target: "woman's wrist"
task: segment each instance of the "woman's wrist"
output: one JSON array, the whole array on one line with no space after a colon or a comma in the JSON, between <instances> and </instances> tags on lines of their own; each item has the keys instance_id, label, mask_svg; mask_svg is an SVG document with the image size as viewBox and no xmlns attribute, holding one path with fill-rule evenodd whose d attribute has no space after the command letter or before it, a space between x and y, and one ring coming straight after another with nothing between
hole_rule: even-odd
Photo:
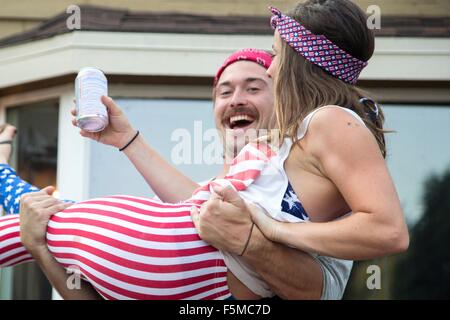
<instances>
[{"instance_id":1,"label":"woman's wrist","mask_svg":"<svg viewBox=\"0 0 450 320\"><path fill-rule=\"evenodd\" d=\"M120 134L120 137L114 145L117 149L120 149L124 147L135 135L137 131L133 128L131 128L122 133L118 133L119 136Z\"/></svg>"},{"instance_id":2,"label":"woman's wrist","mask_svg":"<svg viewBox=\"0 0 450 320\"><path fill-rule=\"evenodd\" d=\"M140 133L139 130L137 130L131 139L128 140L128 141L123 147L119 148L119 152L120 150L121 152L128 148L138 137Z\"/></svg>"},{"instance_id":3,"label":"woman's wrist","mask_svg":"<svg viewBox=\"0 0 450 320\"><path fill-rule=\"evenodd\" d=\"M146 151L145 141L143 137L140 133L136 135L136 130L130 140L125 143L126 144L117 150L121 150L127 143L133 140L126 148L121 151L125 154L125 155L130 156L137 154L142 154L145 149Z\"/></svg>"}]
</instances>

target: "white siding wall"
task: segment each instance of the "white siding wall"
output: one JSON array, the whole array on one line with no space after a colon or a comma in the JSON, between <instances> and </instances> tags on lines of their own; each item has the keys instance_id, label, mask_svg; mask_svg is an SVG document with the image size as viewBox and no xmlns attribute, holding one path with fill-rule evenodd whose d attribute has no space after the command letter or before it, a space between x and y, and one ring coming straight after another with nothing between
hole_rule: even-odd
<instances>
[{"instance_id":1,"label":"white siding wall","mask_svg":"<svg viewBox=\"0 0 450 320\"><path fill-rule=\"evenodd\" d=\"M70 111L74 106L73 100L74 98L74 91L72 87L69 87L61 92L60 101L58 136L58 151L57 174L57 185L62 198L71 199L76 201L80 201L87 198L89 194L89 177L90 171L89 150L90 141L82 137L78 134L78 129L71 124L71 115Z\"/></svg>"}]
</instances>

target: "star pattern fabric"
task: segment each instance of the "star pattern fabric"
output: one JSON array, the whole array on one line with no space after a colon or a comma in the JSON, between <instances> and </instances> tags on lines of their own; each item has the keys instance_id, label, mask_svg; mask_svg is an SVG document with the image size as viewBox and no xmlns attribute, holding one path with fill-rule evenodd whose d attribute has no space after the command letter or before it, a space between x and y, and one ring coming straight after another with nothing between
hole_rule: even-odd
<instances>
[{"instance_id":1,"label":"star pattern fabric","mask_svg":"<svg viewBox=\"0 0 450 320\"><path fill-rule=\"evenodd\" d=\"M308 214L306 212L298 198L290 183L288 181L288 185L282 201L281 208L282 206L282 211L290 214L299 218L303 220L309 220Z\"/></svg>"},{"instance_id":2,"label":"star pattern fabric","mask_svg":"<svg viewBox=\"0 0 450 320\"><path fill-rule=\"evenodd\" d=\"M7 165L3 163L0 167L0 201L6 214L14 214L19 213L20 203L20 197L26 193L39 191L38 188L24 181L18 177L14 169Z\"/></svg>"},{"instance_id":3,"label":"star pattern fabric","mask_svg":"<svg viewBox=\"0 0 450 320\"><path fill-rule=\"evenodd\" d=\"M21 179L17 174L15 170L6 164L0 164L0 202L3 207L5 214L15 214L19 213L20 205L20 200L22 195L27 193L39 191L38 188ZM69 202L73 203L75 201L68 200L64 200L64 202Z\"/></svg>"}]
</instances>

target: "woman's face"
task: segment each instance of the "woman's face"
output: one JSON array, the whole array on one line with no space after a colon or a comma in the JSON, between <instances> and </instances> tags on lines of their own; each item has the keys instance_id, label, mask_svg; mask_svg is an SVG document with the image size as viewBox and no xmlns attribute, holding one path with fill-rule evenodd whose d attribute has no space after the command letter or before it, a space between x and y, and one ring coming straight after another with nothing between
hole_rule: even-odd
<instances>
[{"instance_id":1,"label":"woman's face","mask_svg":"<svg viewBox=\"0 0 450 320\"><path fill-rule=\"evenodd\" d=\"M275 30L274 35L273 45L272 46L273 60L270 66L267 70L266 74L274 80L276 79L276 73L278 69L278 65L280 57L281 47L281 42L282 40L277 30Z\"/></svg>"}]
</instances>

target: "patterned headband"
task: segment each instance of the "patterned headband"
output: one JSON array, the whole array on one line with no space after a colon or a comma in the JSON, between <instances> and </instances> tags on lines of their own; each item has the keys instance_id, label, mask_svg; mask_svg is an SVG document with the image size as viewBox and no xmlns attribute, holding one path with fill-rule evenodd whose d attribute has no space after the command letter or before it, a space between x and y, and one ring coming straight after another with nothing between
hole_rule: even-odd
<instances>
[{"instance_id":1,"label":"patterned headband","mask_svg":"<svg viewBox=\"0 0 450 320\"><path fill-rule=\"evenodd\" d=\"M281 38L285 41L296 51L309 61L325 70L329 73L345 82L352 84L356 83L361 71L368 63L360 60L352 56L339 47L322 35L316 35L307 29L294 19L281 13L277 8L269 7L273 15L271 18L271 25L274 30L278 30Z\"/></svg>"}]
</instances>

